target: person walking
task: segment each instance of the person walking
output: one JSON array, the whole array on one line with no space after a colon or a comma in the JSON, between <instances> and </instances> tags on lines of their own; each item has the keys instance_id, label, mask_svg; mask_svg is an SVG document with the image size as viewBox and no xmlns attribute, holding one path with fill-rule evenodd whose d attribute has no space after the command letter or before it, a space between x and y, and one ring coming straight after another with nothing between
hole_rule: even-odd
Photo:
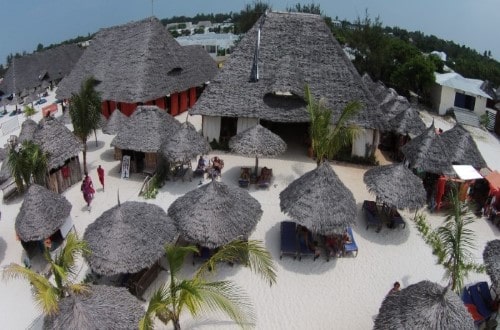
<instances>
[{"instance_id":1,"label":"person walking","mask_svg":"<svg viewBox=\"0 0 500 330\"><path fill-rule=\"evenodd\" d=\"M90 213L91 207L90 205L93 198L93 196L95 192L91 178L86 174L81 186L81 191L83 192L83 196L85 201L86 202L88 207L88 210Z\"/></svg>"},{"instance_id":2,"label":"person walking","mask_svg":"<svg viewBox=\"0 0 500 330\"><path fill-rule=\"evenodd\" d=\"M100 164L97 169L98 177L103 189L104 192L104 174L105 176L104 170L101 166Z\"/></svg>"}]
</instances>

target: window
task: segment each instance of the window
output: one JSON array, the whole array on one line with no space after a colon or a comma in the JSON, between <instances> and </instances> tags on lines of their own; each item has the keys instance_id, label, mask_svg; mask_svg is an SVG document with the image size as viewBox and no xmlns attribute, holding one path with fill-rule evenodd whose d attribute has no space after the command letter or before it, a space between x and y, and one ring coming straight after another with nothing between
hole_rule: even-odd
<instances>
[{"instance_id":1,"label":"window","mask_svg":"<svg viewBox=\"0 0 500 330\"><path fill-rule=\"evenodd\" d=\"M472 111L474 111L475 103L475 97L462 93L456 92L455 97L454 106Z\"/></svg>"}]
</instances>

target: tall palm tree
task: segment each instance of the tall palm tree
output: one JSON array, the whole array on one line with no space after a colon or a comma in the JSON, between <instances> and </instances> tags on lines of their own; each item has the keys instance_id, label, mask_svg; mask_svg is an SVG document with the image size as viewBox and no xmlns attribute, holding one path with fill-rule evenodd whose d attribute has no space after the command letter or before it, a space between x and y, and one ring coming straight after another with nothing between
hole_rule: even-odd
<instances>
[{"instance_id":1,"label":"tall palm tree","mask_svg":"<svg viewBox=\"0 0 500 330\"><path fill-rule=\"evenodd\" d=\"M310 117L310 136L313 150L316 155L317 165L319 166L321 162L328 158L333 158L342 148L351 144L359 131L358 127L348 123L358 112L362 108L359 102L349 102L342 112L338 121L334 126L331 123L332 110L328 109L322 100L315 100L308 85L305 86L305 99L307 103L307 107Z\"/></svg>"},{"instance_id":2,"label":"tall palm tree","mask_svg":"<svg viewBox=\"0 0 500 330\"><path fill-rule=\"evenodd\" d=\"M471 271L480 272L484 272L484 266L479 264L475 263L471 250L475 249L474 243L475 237L474 232L466 227L473 222L470 212L466 203L460 201L458 194L457 188L453 187L448 196L451 206L445 219L444 225L432 230L426 221L425 216L421 215L417 215L416 222L417 228L423 237L426 243L432 247L433 253L438 258L437 263L441 265L445 268L445 277L449 279L452 290L459 293L463 287L465 279Z\"/></svg>"},{"instance_id":3,"label":"tall palm tree","mask_svg":"<svg viewBox=\"0 0 500 330\"><path fill-rule=\"evenodd\" d=\"M145 315L139 325L139 329L153 329L153 317L157 317L166 324L172 321L175 330L180 329L180 315L186 309L194 316L207 311L218 311L226 314L239 325L243 327L253 323L255 319L251 304L245 293L230 281L221 281L209 282L204 277L207 270L215 270L216 263L224 261L233 262L241 261L251 269L259 274L272 285L276 280L276 275L272 259L268 251L257 241L235 241L223 247L209 259L206 263L202 264L192 279L179 279L178 274L188 253L198 253L197 248L192 246L183 247L177 246L166 246L166 256L170 272L170 281L152 295Z\"/></svg>"},{"instance_id":4,"label":"tall palm tree","mask_svg":"<svg viewBox=\"0 0 500 330\"><path fill-rule=\"evenodd\" d=\"M21 144L9 149L8 163L11 173L16 183L17 188L19 192L23 192L32 182L42 185L45 185L48 167L48 155L42 150L40 146L31 141L26 140Z\"/></svg>"},{"instance_id":5,"label":"tall palm tree","mask_svg":"<svg viewBox=\"0 0 500 330\"><path fill-rule=\"evenodd\" d=\"M78 238L75 233L70 233L66 238L66 243L53 259L47 248L44 254L50 265L51 271L54 276L54 283L43 275L23 266L13 263L4 268L2 275L4 279L21 278L28 280L34 289L33 291L37 304L47 316L58 312L58 301L71 293L81 293L87 291L87 285L80 283L75 283L74 280L76 276L76 259L80 254L90 253L86 243Z\"/></svg>"},{"instance_id":6,"label":"tall palm tree","mask_svg":"<svg viewBox=\"0 0 500 330\"><path fill-rule=\"evenodd\" d=\"M100 119L101 99L99 94L94 88L97 82L92 76L83 82L79 94L73 94L70 100L70 105L69 112L73 126L74 133L82 142L84 146L83 155L83 160L84 172L87 173L86 155L87 151L87 142L88 138L99 126Z\"/></svg>"}]
</instances>

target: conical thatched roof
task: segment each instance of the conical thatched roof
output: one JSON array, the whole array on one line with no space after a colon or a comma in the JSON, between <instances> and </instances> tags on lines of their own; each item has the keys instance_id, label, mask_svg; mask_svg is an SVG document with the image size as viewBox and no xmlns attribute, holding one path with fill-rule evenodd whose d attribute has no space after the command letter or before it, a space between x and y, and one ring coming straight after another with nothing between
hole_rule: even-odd
<instances>
[{"instance_id":1,"label":"conical thatched roof","mask_svg":"<svg viewBox=\"0 0 500 330\"><path fill-rule=\"evenodd\" d=\"M222 246L236 239L249 236L262 216L263 211L258 201L250 195L247 191L240 188L228 186L223 183L214 181L185 194L172 203L168 210L168 214L174 221L182 237L189 242L199 244L204 247L213 248Z\"/></svg>"},{"instance_id":2,"label":"conical thatched roof","mask_svg":"<svg viewBox=\"0 0 500 330\"><path fill-rule=\"evenodd\" d=\"M5 94L18 93L25 89L29 89L41 86L43 82L56 81L64 77L71 71L83 52L82 48L75 44L63 45L50 49L17 58L13 58L10 66L5 74L3 81L0 85L0 88Z\"/></svg>"},{"instance_id":3,"label":"conical thatched roof","mask_svg":"<svg viewBox=\"0 0 500 330\"><path fill-rule=\"evenodd\" d=\"M162 145L165 142L179 129L180 123L163 110L155 106L139 106L124 124L110 144L123 150L132 150L142 152L148 152L152 153L159 152Z\"/></svg>"},{"instance_id":4,"label":"conical thatched roof","mask_svg":"<svg viewBox=\"0 0 500 330\"><path fill-rule=\"evenodd\" d=\"M72 206L70 202L63 196L36 184L32 184L25 195L24 200L15 221L15 228L17 233L21 240L26 241L30 241L43 240L56 232L64 223L70 214Z\"/></svg>"},{"instance_id":5,"label":"conical thatched roof","mask_svg":"<svg viewBox=\"0 0 500 330\"><path fill-rule=\"evenodd\" d=\"M48 166L49 170L58 168L64 165L67 160L78 155L83 149L83 145L79 139L62 123L60 121L50 117L46 117L40 121L33 135L33 142L37 143L44 151L48 153Z\"/></svg>"},{"instance_id":6,"label":"conical thatched roof","mask_svg":"<svg viewBox=\"0 0 500 330\"><path fill-rule=\"evenodd\" d=\"M232 152L249 157L272 157L284 153L287 147L286 143L280 137L261 125L258 124L232 137L229 142L229 147Z\"/></svg>"},{"instance_id":7,"label":"conical thatched roof","mask_svg":"<svg viewBox=\"0 0 500 330\"><path fill-rule=\"evenodd\" d=\"M109 276L124 273L134 273L152 265L164 254L164 246L168 243L173 243L177 236L177 231L172 221L167 215L162 208L156 205L142 202L127 201L106 211L85 229L84 240L88 242L92 254L86 258L92 271L98 274Z\"/></svg>"},{"instance_id":8,"label":"conical thatched roof","mask_svg":"<svg viewBox=\"0 0 500 330\"><path fill-rule=\"evenodd\" d=\"M126 120L129 118L118 109L115 109L111 115L107 120L102 128L102 130L104 134L113 135L118 133L121 127L123 127Z\"/></svg>"},{"instance_id":9,"label":"conical thatched roof","mask_svg":"<svg viewBox=\"0 0 500 330\"><path fill-rule=\"evenodd\" d=\"M403 135L417 136L424 132L426 129L425 123L423 122L418 113L414 108L410 107L400 112L388 121L388 126L389 130Z\"/></svg>"},{"instance_id":10,"label":"conical thatched roof","mask_svg":"<svg viewBox=\"0 0 500 330\"><path fill-rule=\"evenodd\" d=\"M61 122L66 125L68 124L72 124L72 120L70 115L69 110L67 110L60 116L56 118Z\"/></svg>"},{"instance_id":11,"label":"conical thatched roof","mask_svg":"<svg viewBox=\"0 0 500 330\"><path fill-rule=\"evenodd\" d=\"M25 141L32 141L34 136L35 131L37 130L38 124L33 120L29 118L22 123L21 128L18 139L17 138L18 143L22 143Z\"/></svg>"},{"instance_id":12,"label":"conical thatched roof","mask_svg":"<svg viewBox=\"0 0 500 330\"><path fill-rule=\"evenodd\" d=\"M426 203L426 192L421 179L415 175L403 163L375 167L364 173L364 181L367 186L369 191L378 197L382 201L398 209L406 209L415 210L420 208Z\"/></svg>"},{"instance_id":13,"label":"conical thatched roof","mask_svg":"<svg viewBox=\"0 0 500 330\"><path fill-rule=\"evenodd\" d=\"M140 319L144 316L145 311L140 302L124 288L99 285L91 285L88 292L80 294L72 294L61 299L58 304L59 308L59 312L53 316L49 316L45 317L43 327L45 329L133 329L137 329Z\"/></svg>"},{"instance_id":14,"label":"conical thatched roof","mask_svg":"<svg viewBox=\"0 0 500 330\"><path fill-rule=\"evenodd\" d=\"M323 162L320 166L313 170L306 173L291 183L280 194L280 205L281 211L287 214L294 220L302 224L312 231L321 234L330 234L334 232L338 232L353 224L356 218L356 203L352 193L340 180L331 167L327 162Z\"/></svg>"},{"instance_id":15,"label":"conical thatched roof","mask_svg":"<svg viewBox=\"0 0 500 330\"><path fill-rule=\"evenodd\" d=\"M458 295L449 289L429 281L421 281L397 292L388 294L381 305L378 316L375 320L374 330L409 329L438 329L471 330L475 329L474 322L471 316Z\"/></svg>"},{"instance_id":16,"label":"conical thatched roof","mask_svg":"<svg viewBox=\"0 0 500 330\"><path fill-rule=\"evenodd\" d=\"M454 174L452 167L453 164L460 165L471 165L476 168L482 168L486 167L486 163L480 153L475 142L469 132L460 125L457 124L451 129L441 134L437 135L433 124L419 136L407 143L401 150L410 164L410 168L418 169L427 172L438 174Z\"/></svg>"},{"instance_id":17,"label":"conical thatched roof","mask_svg":"<svg viewBox=\"0 0 500 330\"><path fill-rule=\"evenodd\" d=\"M212 149L206 138L196 131L195 127L189 122L181 123L181 127L162 145L161 151L165 158L173 162L189 160L199 155L207 154Z\"/></svg>"},{"instance_id":18,"label":"conical thatched roof","mask_svg":"<svg viewBox=\"0 0 500 330\"><path fill-rule=\"evenodd\" d=\"M91 43L70 74L60 82L56 95L61 99L69 98L72 93L77 93L83 81L91 76L100 82L96 87L103 100L111 100L119 102L134 103L151 101L176 92L184 91L192 87L201 86L212 79L217 71L217 65L206 52L203 61L199 59L204 54L192 48L185 48L179 45L157 18L151 17L143 20L103 29L97 32Z\"/></svg>"},{"instance_id":19,"label":"conical thatched roof","mask_svg":"<svg viewBox=\"0 0 500 330\"><path fill-rule=\"evenodd\" d=\"M490 277L497 294L500 295L500 239L496 239L498 240L493 240L488 242L483 252L483 258L487 273Z\"/></svg>"},{"instance_id":20,"label":"conical thatched roof","mask_svg":"<svg viewBox=\"0 0 500 330\"><path fill-rule=\"evenodd\" d=\"M368 128L379 128L379 112L378 105L351 62L346 55L321 16L301 13L266 12L245 35L236 47L220 72L212 81L193 108L189 110L190 114L216 116L256 118L277 122L310 122L310 117L307 111L304 96L305 85L308 85L315 99L323 98L327 107L332 110L332 123L336 123L347 104L352 101L359 101L362 105L362 109L353 121L360 126Z\"/></svg>"}]
</instances>

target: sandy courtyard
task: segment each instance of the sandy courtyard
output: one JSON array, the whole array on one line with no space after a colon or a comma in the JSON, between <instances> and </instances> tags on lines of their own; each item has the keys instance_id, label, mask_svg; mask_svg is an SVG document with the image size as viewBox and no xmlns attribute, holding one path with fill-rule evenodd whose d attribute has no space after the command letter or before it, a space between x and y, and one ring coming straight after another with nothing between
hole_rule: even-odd
<instances>
[{"instance_id":1,"label":"sandy courtyard","mask_svg":"<svg viewBox=\"0 0 500 330\"><path fill-rule=\"evenodd\" d=\"M221 265L215 278L233 280L247 292L253 302L257 319L256 329L369 329L373 327L373 320L383 299L396 279L404 287L425 279L444 284L442 267L436 265L430 248L423 242L411 220L413 214L402 212L407 224L405 229L384 229L378 234L371 228L366 230L361 205L364 199L373 199L363 182L363 174L369 167L343 164L333 164L333 169L354 195L357 205L356 225L353 229L359 251L358 256L330 260L305 258L300 261L287 257L279 260L280 246L279 222L288 219L279 208L279 193L291 182L306 172L315 168L315 162L305 156L305 150L289 150L286 154L274 159L259 159L259 165L273 168L274 180L269 189L249 188L249 193L259 201L264 212L251 238L262 240L274 259L277 271L277 284L270 287L257 276L238 266L232 267ZM116 205L118 189L121 201L144 201L159 205L166 210L173 201L183 194L198 187L198 179L191 182L167 182L155 200L145 200L138 195L144 176L140 174L133 174L130 179L121 179L118 171L120 162L113 159L113 149L109 146L113 137L97 131L97 148L93 136L88 143L88 168L97 191L89 213L77 184L63 194L73 205L71 213L77 233L82 236L86 227L106 210ZM0 309L2 317L2 329L14 329L39 328L39 323L34 321L41 314L32 298L29 284L22 280L1 281L0 282ZM2 217L0 223L0 261L2 267L12 262L22 263L22 246L15 238L14 222L22 202L20 197L1 204ZM237 326L218 314L194 319L185 313L180 325L186 329L233 329ZM216 152L212 152L224 159L225 165L221 181L229 185L236 185L240 166L250 166L254 164L254 159ZM500 231L483 218L478 218L471 227L477 234L475 255L477 262L482 262L482 251L486 242L500 236ZM484 134L484 146L478 143L489 166L494 169L500 169L500 147L496 139L481 131L476 134ZM96 169L99 164L106 170L106 192L102 191L98 182ZM437 226L443 220L444 214L428 215L429 222ZM467 281L490 280L486 274L473 274ZM194 269L190 262L185 265L184 272L188 276ZM166 278L167 272L162 272L159 279L146 294L150 293L152 288ZM201 119L194 117L189 121L200 127ZM82 262L80 277L85 275L87 268ZM6 144L7 135L0 139L0 145Z\"/></svg>"}]
</instances>

